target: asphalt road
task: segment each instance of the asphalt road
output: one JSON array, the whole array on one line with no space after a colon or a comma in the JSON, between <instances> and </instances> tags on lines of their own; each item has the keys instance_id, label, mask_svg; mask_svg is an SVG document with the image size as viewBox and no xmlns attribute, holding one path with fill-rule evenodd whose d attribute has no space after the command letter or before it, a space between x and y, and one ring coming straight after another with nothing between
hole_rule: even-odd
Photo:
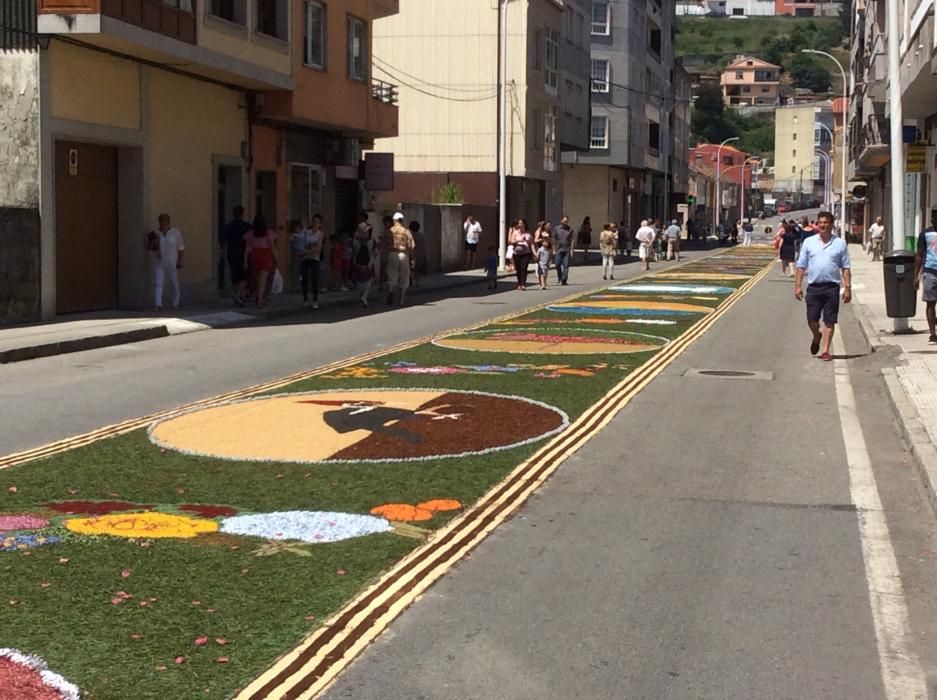
<instances>
[{"instance_id":1,"label":"asphalt road","mask_svg":"<svg viewBox=\"0 0 937 700\"><path fill-rule=\"evenodd\" d=\"M911 698L906 689L886 694L878 643L900 628L905 649L927 669L934 669L937 555L933 518L916 481L884 395L880 370L890 357L869 352L849 308L843 314L849 386L855 397L861 429L849 437L849 460L832 366L809 357L803 305L793 300L791 281L775 271L653 382L597 436L568 460L527 505L400 617L338 680L323 697L362 700L579 698L593 700L632 698ZM868 454L885 510L857 512L854 500L865 480L850 476L854 461ZM889 595L874 617L869 593L890 590L896 578L877 566L881 555L893 553L906 596ZM693 368L768 371L771 381L687 377ZM883 514L891 536L867 539L868 524ZM907 628L885 608L897 602L907 605ZM901 663L901 654L889 654L886 669ZM894 628L881 635L882 614ZM864 439L868 453L855 446Z\"/></svg>"},{"instance_id":2,"label":"asphalt road","mask_svg":"<svg viewBox=\"0 0 937 700\"><path fill-rule=\"evenodd\" d=\"M530 286L527 292L515 292L508 280L502 280L499 293L486 292L483 286L445 290L435 294L410 296L411 305L399 310L375 302L368 311L356 306L340 309L325 309L265 324L255 324L239 328L224 328L0 366L0 455L20 451L118 422L274 379L398 343L474 323L594 288L602 284L598 255L593 252L590 266L573 266L568 287L550 286L545 292ZM618 278L640 274L640 266L634 257L629 264L618 266ZM702 253L687 253L685 259L699 257Z\"/></svg>"}]
</instances>

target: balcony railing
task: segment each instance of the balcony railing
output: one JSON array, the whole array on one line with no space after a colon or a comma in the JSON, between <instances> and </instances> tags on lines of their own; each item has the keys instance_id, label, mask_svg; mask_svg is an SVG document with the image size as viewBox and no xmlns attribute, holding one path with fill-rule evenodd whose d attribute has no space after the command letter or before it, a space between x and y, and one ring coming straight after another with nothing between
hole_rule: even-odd
<instances>
[{"instance_id":1,"label":"balcony railing","mask_svg":"<svg viewBox=\"0 0 937 700\"><path fill-rule=\"evenodd\" d=\"M396 85L372 78L371 91L372 98L377 100L383 103L396 105L398 102L398 88Z\"/></svg>"}]
</instances>

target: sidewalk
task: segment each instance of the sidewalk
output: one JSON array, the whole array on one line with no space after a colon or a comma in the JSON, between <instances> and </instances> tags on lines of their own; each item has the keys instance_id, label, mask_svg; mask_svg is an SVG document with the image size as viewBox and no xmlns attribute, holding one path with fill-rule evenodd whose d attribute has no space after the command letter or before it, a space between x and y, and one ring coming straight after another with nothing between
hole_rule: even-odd
<instances>
[{"instance_id":1,"label":"sidewalk","mask_svg":"<svg viewBox=\"0 0 937 700\"><path fill-rule=\"evenodd\" d=\"M0 327L0 364L15 362L81 351L234 325L240 325L300 314L312 314L317 312L303 306L301 295L289 293L271 297L263 310L250 305L239 309L231 299L220 300L216 305L184 308L174 316L135 311L108 311L64 317L68 320L37 324ZM446 289L483 284L485 271L474 270L422 276L419 287L409 289L408 298ZM321 292L319 302L320 309L359 305L357 292ZM383 304L383 294L372 288L372 304Z\"/></svg>"},{"instance_id":2,"label":"sidewalk","mask_svg":"<svg viewBox=\"0 0 937 700\"><path fill-rule=\"evenodd\" d=\"M872 262L858 244L849 245L853 274L853 288L856 313L865 334L873 350L890 346L898 349L898 367L883 369L891 400L898 415L900 427L914 455L932 507L937 515L937 423L934 419L937 415L937 347L929 345L924 303L918 298L917 315L908 321L913 333L899 335L892 332L893 322L886 314L882 262Z\"/></svg>"}]
</instances>

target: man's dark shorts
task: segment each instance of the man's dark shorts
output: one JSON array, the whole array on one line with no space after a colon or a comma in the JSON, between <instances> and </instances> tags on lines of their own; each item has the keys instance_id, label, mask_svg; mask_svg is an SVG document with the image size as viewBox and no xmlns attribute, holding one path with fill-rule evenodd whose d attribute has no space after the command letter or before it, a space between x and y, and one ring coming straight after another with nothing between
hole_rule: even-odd
<instances>
[{"instance_id":1,"label":"man's dark shorts","mask_svg":"<svg viewBox=\"0 0 937 700\"><path fill-rule=\"evenodd\" d=\"M474 252L476 251L478 247L478 243L471 243L466 241L464 245L465 246L465 250L468 251Z\"/></svg>"},{"instance_id":2,"label":"man's dark shorts","mask_svg":"<svg viewBox=\"0 0 937 700\"><path fill-rule=\"evenodd\" d=\"M925 303L932 302L937 302L937 273L929 269L925 268L923 271L922 280L922 299Z\"/></svg>"},{"instance_id":3,"label":"man's dark shorts","mask_svg":"<svg viewBox=\"0 0 937 700\"><path fill-rule=\"evenodd\" d=\"M806 298L807 320L811 322L817 322L821 320L821 315L824 323L831 326L838 322L838 314L840 302L840 285L835 283L809 284L806 291Z\"/></svg>"}]
</instances>

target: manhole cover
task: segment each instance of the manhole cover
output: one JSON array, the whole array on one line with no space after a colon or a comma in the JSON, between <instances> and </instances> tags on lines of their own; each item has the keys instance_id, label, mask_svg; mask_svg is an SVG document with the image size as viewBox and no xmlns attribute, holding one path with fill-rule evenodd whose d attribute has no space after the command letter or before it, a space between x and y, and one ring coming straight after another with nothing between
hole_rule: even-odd
<instances>
[{"instance_id":1,"label":"manhole cover","mask_svg":"<svg viewBox=\"0 0 937 700\"><path fill-rule=\"evenodd\" d=\"M717 378L722 379L742 380L771 381L773 378L773 373L769 371L752 371L738 370L716 369L697 369L687 370L683 375L687 377Z\"/></svg>"}]
</instances>

